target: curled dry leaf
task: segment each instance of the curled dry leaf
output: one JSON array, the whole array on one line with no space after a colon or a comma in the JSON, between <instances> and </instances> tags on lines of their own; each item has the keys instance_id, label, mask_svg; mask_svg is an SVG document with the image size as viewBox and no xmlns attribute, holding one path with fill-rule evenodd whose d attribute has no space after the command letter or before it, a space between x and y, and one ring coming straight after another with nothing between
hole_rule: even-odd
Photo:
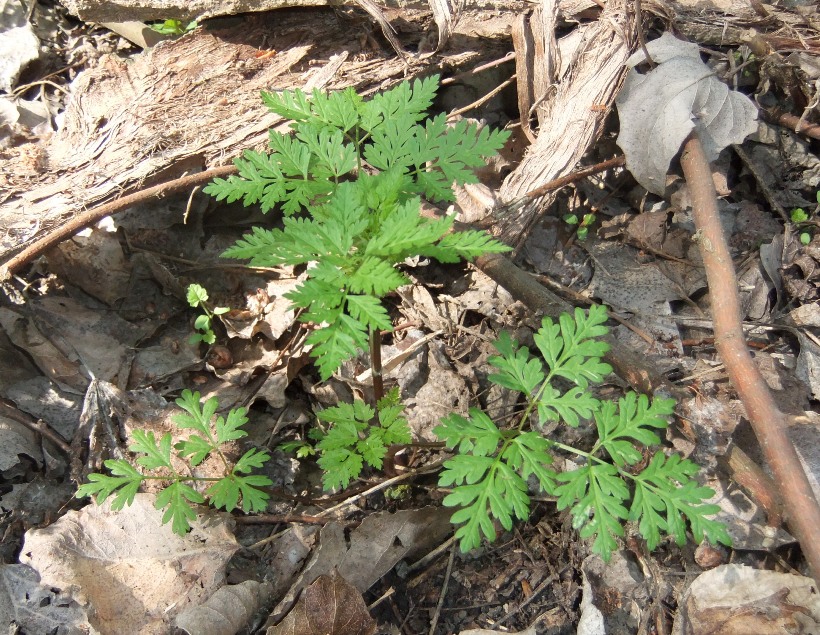
<instances>
[{"instance_id":1,"label":"curled dry leaf","mask_svg":"<svg viewBox=\"0 0 820 635\"><path fill-rule=\"evenodd\" d=\"M665 32L659 39L647 43L648 53L658 65L643 76L633 68L646 60L643 52L639 51L626 62L631 68L617 101L621 128L617 143L624 151L628 168L639 183L649 191L662 196L665 189L666 174L670 163L691 131L696 128L709 161L716 159L721 150L731 144L740 143L757 129L755 105L746 96L728 89L701 60L697 44L684 42Z\"/></svg>"},{"instance_id":2,"label":"curled dry leaf","mask_svg":"<svg viewBox=\"0 0 820 635\"><path fill-rule=\"evenodd\" d=\"M296 605L280 624L267 630L267 635L372 635L376 630L376 624L369 613L360 592L334 570L331 574L321 576L305 589Z\"/></svg>"}]
</instances>

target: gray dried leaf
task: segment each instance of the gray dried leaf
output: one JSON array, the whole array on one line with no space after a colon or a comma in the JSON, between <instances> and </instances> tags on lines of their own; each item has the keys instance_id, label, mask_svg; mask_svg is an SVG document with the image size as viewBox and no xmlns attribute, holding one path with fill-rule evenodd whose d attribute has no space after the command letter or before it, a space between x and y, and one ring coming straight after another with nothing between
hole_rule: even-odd
<instances>
[{"instance_id":1,"label":"gray dried leaf","mask_svg":"<svg viewBox=\"0 0 820 635\"><path fill-rule=\"evenodd\" d=\"M663 196L668 166L691 131L696 130L708 159L715 160L721 150L731 144L740 143L757 128L755 106L746 96L728 89L700 59L697 45L678 40L665 32L658 40L647 43L647 49L658 66L642 76L632 67L616 102L619 113L621 129L617 142L626 155L627 166L639 183L651 192ZM627 64L633 67L645 60L640 52L631 57Z\"/></svg>"}]
</instances>

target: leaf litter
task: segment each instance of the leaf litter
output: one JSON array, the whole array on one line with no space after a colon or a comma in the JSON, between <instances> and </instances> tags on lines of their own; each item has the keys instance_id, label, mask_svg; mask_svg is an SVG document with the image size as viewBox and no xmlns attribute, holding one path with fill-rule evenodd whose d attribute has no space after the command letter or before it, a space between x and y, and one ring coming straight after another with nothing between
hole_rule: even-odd
<instances>
[{"instance_id":1,"label":"leaf litter","mask_svg":"<svg viewBox=\"0 0 820 635\"><path fill-rule=\"evenodd\" d=\"M254 272L214 268L214 256L232 241L245 210L209 214L206 199L184 197L153 203L127 221L60 244L29 276L26 303L5 302L0 309L0 395L34 420L45 420L76 453L71 458L19 420L3 417L3 508L5 536L22 536L19 525L29 529L18 559L5 549L3 614L33 632L95 628L100 632L152 632L171 621L191 633L230 633L255 623L253 613L282 617L295 600L300 602L275 632L364 632L402 617L407 632L424 632L436 611L443 632L513 632L587 632L595 624L637 633L652 619L660 632L681 632L683 622L710 624L723 615L731 633L761 632L770 624L799 623L797 632L814 632L818 618L810 580L791 573L753 572L717 551L715 568L690 583L664 573L658 563L696 575L704 558L666 543L653 555L628 542L604 570L548 500L538 500L531 518L496 546L456 560L451 571L442 557L412 562L444 541L447 530L426 506L444 497L423 475L352 502L325 518L323 509L347 496L317 495L315 466L275 452L271 475L280 491L269 511L281 523L296 511L326 523L321 531L301 524L270 541L270 526L241 523L230 529L217 515L207 515L195 565L185 560L186 549L159 523L147 493L135 507L111 516L93 506L65 513L65 491L51 499L39 492L126 446L130 429L160 425L169 414L163 404L187 386L218 397L224 407L253 403L251 441L268 447L307 432L315 404L332 405L370 388L354 380L367 366L355 361L325 387L311 379L293 312L281 299L299 275L294 271ZM707 292L687 219L685 188L665 176L675 148L692 127L706 127L716 146L741 142L753 112L715 76L716 60L732 68L732 49L710 50L708 68L697 51L666 34L647 45L659 69L627 79L619 101L636 95L641 117L632 132L622 112L620 130L625 149L667 148L660 160L647 157L648 168L626 161L638 181L667 199L633 199L606 177L597 182L607 196L578 183L575 195L558 194L555 205L584 213L584 199L599 201L604 229L580 243L555 215L524 235L528 263L576 292L610 303L628 323L617 335L662 367L676 383L692 392L680 409L689 416L668 432L668 443L713 470L709 481L736 543L732 558L759 567L778 557L799 566L794 540L783 527L773 526L755 496L727 479L722 456L737 445L761 465L738 402L713 355ZM767 380L792 406L791 434L815 485L817 481L818 320L816 315L817 239L805 246L760 203L761 196L786 211L799 206L810 210L817 183L813 146L789 129L760 123L755 140L745 142L747 168L720 159L731 175L723 216L743 271L744 308ZM526 344L539 323L501 287L480 274L465 275L423 262L410 269L415 285L402 290L398 316L413 323L389 344L398 351L432 332L441 333L408 356L389 379L402 389L413 430L421 438L444 415L476 403L491 411L516 398L492 389L486 380L490 338L505 327ZM187 342L193 328L183 291L190 280L205 285L221 306L233 307L221 333L232 360L224 369ZM570 168L542 166L545 157L533 148L504 190L518 196ZM537 106L539 149L550 148L547 132L566 134L567 126L544 124L579 112L577 100ZM601 100L580 113L612 106L619 65L598 78ZM744 612L747 599L734 588L769 589L766 616ZM561 100L575 88L567 69L579 70L568 42L561 42ZM669 114L680 101L694 103L703 116L673 124ZM596 134L577 133L570 151L595 157ZM812 34L798 12L767 8L776 18ZM366 77L369 54L363 48L348 72ZM409 451L411 467L435 460L425 447ZM804 73L810 73L815 51L791 54ZM28 235L20 217L3 225L9 237ZM703 19L673 3L686 28ZM43 176L21 153L18 173ZM309 53L295 47L285 60L290 68ZM92 578L104 569L118 585L104 586ZM387 475L368 479L402 478L401 459ZM501 168L512 171L525 152L521 149ZM341 597L351 615L327 610ZM27 498L38 497L37 513L26 516ZM60 538L60 551L48 545L43 532ZM219 536L211 550L202 548L211 530ZM54 154L65 169L68 145ZM663 135L648 137L647 117ZM610 226L626 208L623 230ZM163 217L156 227L141 226L140 220ZM369 613L362 594L371 602L388 593ZM166 585L162 594L147 590L159 580ZM736 6L719 15L732 22ZM153 542L156 553L134 551ZM51 480L34 487L43 470ZM185 42L174 44L185 58ZM191 211L191 225L180 222Z\"/></svg>"}]
</instances>

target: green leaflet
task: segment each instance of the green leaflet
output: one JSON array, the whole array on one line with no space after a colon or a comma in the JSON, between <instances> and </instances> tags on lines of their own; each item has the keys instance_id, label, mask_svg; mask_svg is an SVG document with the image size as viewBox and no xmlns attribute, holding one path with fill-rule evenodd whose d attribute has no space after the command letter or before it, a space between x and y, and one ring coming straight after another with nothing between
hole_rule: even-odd
<instances>
[{"instance_id":1,"label":"green leaflet","mask_svg":"<svg viewBox=\"0 0 820 635\"><path fill-rule=\"evenodd\" d=\"M346 488L351 481L359 476L365 464L380 470L389 445L410 443L411 435L407 421L402 415L403 407L399 402L399 388L394 388L378 402L378 421L374 423L375 410L360 399L351 404L345 403L318 412L319 419L331 425L326 432L314 431L313 437L319 440L315 447L319 455L318 464L323 470L324 489Z\"/></svg>"},{"instance_id":2,"label":"green leaflet","mask_svg":"<svg viewBox=\"0 0 820 635\"><path fill-rule=\"evenodd\" d=\"M634 475L628 468L644 458L636 443L647 447L661 443L655 430L665 428L674 408L674 401L629 393L616 402L600 402L588 392L589 383L599 383L612 369L600 359L608 347L598 339L606 333L606 309L594 305L587 314L577 308L574 315L562 315L557 324L547 317L533 338L541 354L540 359L502 332L494 346L500 354L488 360L497 370L488 378L495 383L521 393L526 406L515 428L502 430L481 410L471 409L468 418L452 413L433 431L456 454L444 464L438 485L453 488L443 501L446 506L460 507L451 517L463 552L479 546L482 538L495 540L494 518L507 530L515 518L525 520L529 513L529 493L526 480L532 477L542 491L557 498L557 510L568 509L581 538L592 538L592 550L608 560L624 533L623 522L635 520L650 549L655 549L664 534L684 543L687 520L696 541L732 543L723 525L706 517L716 513L719 507L702 503L715 493L693 479L700 468L690 461L656 452L646 468ZM590 453L550 441L536 431L523 431L535 412L540 423L557 419L576 427L582 419L595 419L599 437ZM578 455L582 464L578 469L556 474L550 467L556 449ZM563 390L552 384L556 377L575 385Z\"/></svg>"}]
</instances>

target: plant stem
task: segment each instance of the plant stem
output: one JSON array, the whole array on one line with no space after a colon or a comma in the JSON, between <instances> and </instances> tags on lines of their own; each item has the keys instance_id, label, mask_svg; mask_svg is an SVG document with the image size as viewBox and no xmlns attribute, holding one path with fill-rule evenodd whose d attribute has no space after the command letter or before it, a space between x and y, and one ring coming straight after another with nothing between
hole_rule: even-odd
<instances>
[{"instance_id":1,"label":"plant stem","mask_svg":"<svg viewBox=\"0 0 820 635\"><path fill-rule=\"evenodd\" d=\"M716 194L709 164L699 138L693 133L685 143L681 159L682 169L691 194L695 224L700 237L699 244L707 276L714 324L715 345L731 382L738 394L763 452L782 491L790 529L799 541L816 581L820 579L820 508L794 448L786 433L786 418L775 403L767 384L746 347L742 326L737 280L734 267L718 214Z\"/></svg>"},{"instance_id":2,"label":"plant stem","mask_svg":"<svg viewBox=\"0 0 820 635\"><path fill-rule=\"evenodd\" d=\"M369 337L369 344L371 363L371 370L374 394L374 408L376 411L376 417L378 417L378 402L384 397L383 374L383 370L381 356L381 332L377 329L371 327Z\"/></svg>"}]
</instances>

